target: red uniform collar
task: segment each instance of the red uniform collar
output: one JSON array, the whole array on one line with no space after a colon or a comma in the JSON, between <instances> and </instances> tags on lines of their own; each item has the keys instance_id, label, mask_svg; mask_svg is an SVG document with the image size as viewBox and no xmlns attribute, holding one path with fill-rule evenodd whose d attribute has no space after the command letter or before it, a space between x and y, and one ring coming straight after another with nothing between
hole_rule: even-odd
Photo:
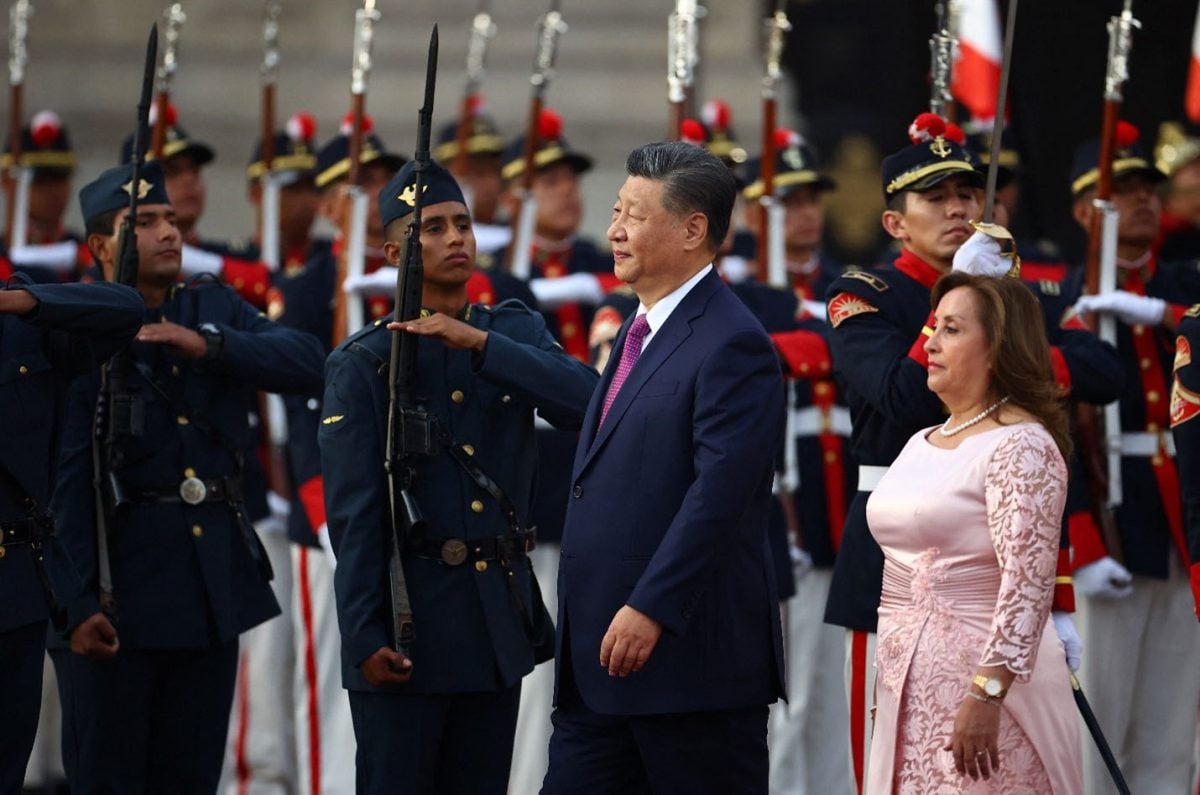
<instances>
[{"instance_id":1,"label":"red uniform collar","mask_svg":"<svg viewBox=\"0 0 1200 795\"><path fill-rule=\"evenodd\" d=\"M944 274L933 266L926 262L907 248L903 248L900 255L894 262L895 268L928 289L932 289L934 283Z\"/></svg>"}]
</instances>

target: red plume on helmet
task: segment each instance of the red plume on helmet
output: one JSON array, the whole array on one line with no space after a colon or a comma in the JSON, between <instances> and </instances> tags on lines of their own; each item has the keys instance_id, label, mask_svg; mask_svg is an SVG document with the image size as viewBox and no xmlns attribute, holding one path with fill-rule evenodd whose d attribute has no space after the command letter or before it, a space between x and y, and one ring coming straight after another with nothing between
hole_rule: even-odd
<instances>
[{"instance_id":1,"label":"red plume on helmet","mask_svg":"<svg viewBox=\"0 0 1200 795\"><path fill-rule=\"evenodd\" d=\"M288 137L293 143L310 142L316 137L316 120L312 114L305 112L301 112L292 115L286 122L285 129Z\"/></svg>"},{"instance_id":2,"label":"red plume on helmet","mask_svg":"<svg viewBox=\"0 0 1200 795\"><path fill-rule=\"evenodd\" d=\"M342 119L339 130L342 135L348 136L352 133L354 116L352 113L347 113ZM364 114L362 118L362 135L369 135L373 130L373 120L371 116Z\"/></svg>"},{"instance_id":3,"label":"red plume on helmet","mask_svg":"<svg viewBox=\"0 0 1200 795\"><path fill-rule=\"evenodd\" d=\"M1123 120L1119 120L1116 125L1115 136L1114 136L1116 148L1123 150L1132 147L1139 139L1140 133L1137 127L1131 123Z\"/></svg>"},{"instance_id":4,"label":"red plume on helmet","mask_svg":"<svg viewBox=\"0 0 1200 795\"><path fill-rule=\"evenodd\" d=\"M177 119L178 115L177 110L173 103L167 103L166 108L165 123L167 127L174 127L177 123ZM157 120L159 104L157 101L151 104L148 115L148 123L151 127L157 124Z\"/></svg>"},{"instance_id":5,"label":"red plume on helmet","mask_svg":"<svg viewBox=\"0 0 1200 795\"><path fill-rule=\"evenodd\" d=\"M555 111L548 108L544 108L539 115L536 132L539 140L544 141L551 141L558 140L562 134L563 124L561 116Z\"/></svg>"},{"instance_id":6,"label":"red plume on helmet","mask_svg":"<svg viewBox=\"0 0 1200 795\"><path fill-rule=\"evenodd\" d=\"M966 135L964 130L958 125L952 122L946 122L945 127L944 138L961 146L966 146Z\"/></svg>"},{"instance_id":7,"label":"red plume on helmet","mask_svg":"<svg viewBox=\"0 0 1200 795\"><path fill-rule=\"evenodd\" d=\"M803 143L803 139L801 135L794 130L787 128L778 128L774 130L774 145L779 149L786 149L798 146Z\"/></svg>"},{"instance_id":8,"label":"red plume on helmet","mask_svg":"<svg viewBox=\"0 0 1200 795\"><path fill-rule=\"evenodd\" d=\"M680 140L684 142L696 145L703 145L706 141L707 136L703 125L698 120L691 118L683 120L680 125Z\"/></svg>"},{"instance_id":9,"label":"red plume on helmet","mask_svg":"<svg viewBox=\"0 0 1200 795\"><path fill-rule=\"evenodd\" d=\"M728 130L732 117L732 113L728 104L720 99L713 99L706 102L702 107L701 118L706 126L715 133L724 133Z\"/></svg>"},{"instance_id":10,"label":"red plume on helmet","mask_svg":"<svg viewBox=\"0 0 1200 795\"><path fill-rule=\"evenodd\" d=\"M30 125L30 132L34 145L40 149L47 149L59 140L62 130L62 121L55 112L48 110L41 110L33 116Z\"/></svg>"},{"instance_id":11,"label":"red plume on helmet","mask_svg":"<svg viewBox=\"0 0 1200 795\"><path fill-rule=\"evenodd\" d=\"M908 129L908 135L913 144L931 141L946 134L946 122L935 113L925 112L918 115L910 125Z\"/></svg>"}]
</instances>

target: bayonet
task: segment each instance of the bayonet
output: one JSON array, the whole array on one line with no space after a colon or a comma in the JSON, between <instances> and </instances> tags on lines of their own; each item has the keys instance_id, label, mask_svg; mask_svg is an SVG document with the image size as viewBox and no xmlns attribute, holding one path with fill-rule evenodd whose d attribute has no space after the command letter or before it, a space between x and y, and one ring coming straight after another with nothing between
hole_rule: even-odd
<instances>
[{"instance_id":1,"label":"bayonet","mask_svg":"<svg viewBox=\"0 0 1200 795\"><path fill-rule=\"evenodd\" d=\"M957 46L956 36L958 9L956 0L940 0L937 4L937 29L930 39L931 71L931 88L930 111L944 118L948 107L952 104L951 86L955 51Z\"/></svg>"},{"instance_id":2,"label":"bayonet","mask_svg":"<svg viewBox=\"0 0 1200 795\"><path fill-rule=\"evenodd\" d=\"M22 152L23 88L25 71L28 61L26 44L28 33L28 21L34 12L30 0L16 0L10 8L9 43L9 77L10 83L8 164L4 177L6 196L6 243L10 252L24 244L26 236L23 230L27 228L28 193L31 180L31 171L20 166Z\"/></svg>"},{"instance_id":3,"label":"bayonet","mask_svg":"<svg viewBox=\"0 0 1200 795\"><path fill-rule=\"evenodd\" d=\"M680 127L687 114L699 59L698 48L698 22L705 10L695 0L676 0L675 10L668 16L668 100L671 111L668 134L668 140L678 140Z\"/></svg>"},{"instance_id":4,"label":"bayonet","mask_svg":"<svg viewBox=\"0 0 1200 795\"><path fill-rule=\"evenodd\" d=\"M182 27L187 17L180 2L176 2L163 11L163 34L164 44L162 58L156 74L156 118L151 143L151 150L155 158L161 158L165 142L167 123L167 111L171 89L178 66L178 47Z\"/></svg>"}]
</instances>

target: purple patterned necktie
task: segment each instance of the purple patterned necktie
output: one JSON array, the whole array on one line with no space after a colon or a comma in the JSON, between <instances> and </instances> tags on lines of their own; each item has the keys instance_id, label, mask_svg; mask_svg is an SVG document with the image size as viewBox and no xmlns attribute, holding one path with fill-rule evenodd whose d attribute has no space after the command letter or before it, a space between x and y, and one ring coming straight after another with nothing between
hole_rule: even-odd
<instances>
[{"instance_id":1,"label":"purple patterned necktie","mask_svg":"<svg viewBox=\"0 0 1200 795\"><path fill-rule=\"evenodd\" d=\"M628 330L624 343L621 358L605 398L599 423L597 429L602 426L609 410L626 379L636 363L641 354L644 340L650 330L645 314L640 314L635 319Z\"/></svg>"}]
</instances>

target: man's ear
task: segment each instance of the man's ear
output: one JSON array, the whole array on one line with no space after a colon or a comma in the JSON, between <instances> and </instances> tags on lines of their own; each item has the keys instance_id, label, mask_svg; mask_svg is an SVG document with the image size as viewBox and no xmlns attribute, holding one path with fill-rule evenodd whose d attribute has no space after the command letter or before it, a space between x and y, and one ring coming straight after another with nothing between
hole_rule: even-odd
<instances>
[{"instance_id":1,"label":"man's ear","mask_svg":"<svg viewBox=\"0 0 1200 795\"><path fill-rule=\"evenodd\" d=\"M404 247L404 243L400 241L396 241L389 239L384 242L383 250L386 261L392 265L399 266Z\"/></svg>"},{"instance_id":2,"label":"man's ear","mask_svg":"<svg viewBox=\"0 0 1200 795\"><path fill-rule=\"evenodd\" d=\"M1093 211L1092 197L1093 191L1086 191L1073 201L1072 206L1072 216L1081 227L1085 230L1090 229L1091 221Z\"/></svg>"},{"instance_id":3,"label":"man's ear","mask_svg":"<svg viewBox=\"0 0 1200 795\"><path fill-rule=\"evenodd\" d=\"M88 235L86 241L87 247L92 256L93 260L101 269L106 280L111 280L112 276L113 264L115 260L115 236L107 236L94 233Z\"/></svg>"},{"instance_id":4,"label":"man's ear","mask_svg":"<svg viewBox=\"0 0 1200 795\"><path fill-rule=\"evenodd\" d=\"M881 219L881 223L886 232L894 239L903 241L907 239L904 215L898 211L892 210L885 210L882 215Z\"/></svg>"},{"instance_id":5,"label":"man's ear","mask_svg":"<svg viewBox=\"0 0 1200 795\"><path fill-rule=\"evenodd\" d=\"M692 213L685 219L684 224L685 233L684 246L684 251L692 251L708 245L707 237L708 231L708 220L705 214L697 211Z\"/></svg>"}]
</instances>

